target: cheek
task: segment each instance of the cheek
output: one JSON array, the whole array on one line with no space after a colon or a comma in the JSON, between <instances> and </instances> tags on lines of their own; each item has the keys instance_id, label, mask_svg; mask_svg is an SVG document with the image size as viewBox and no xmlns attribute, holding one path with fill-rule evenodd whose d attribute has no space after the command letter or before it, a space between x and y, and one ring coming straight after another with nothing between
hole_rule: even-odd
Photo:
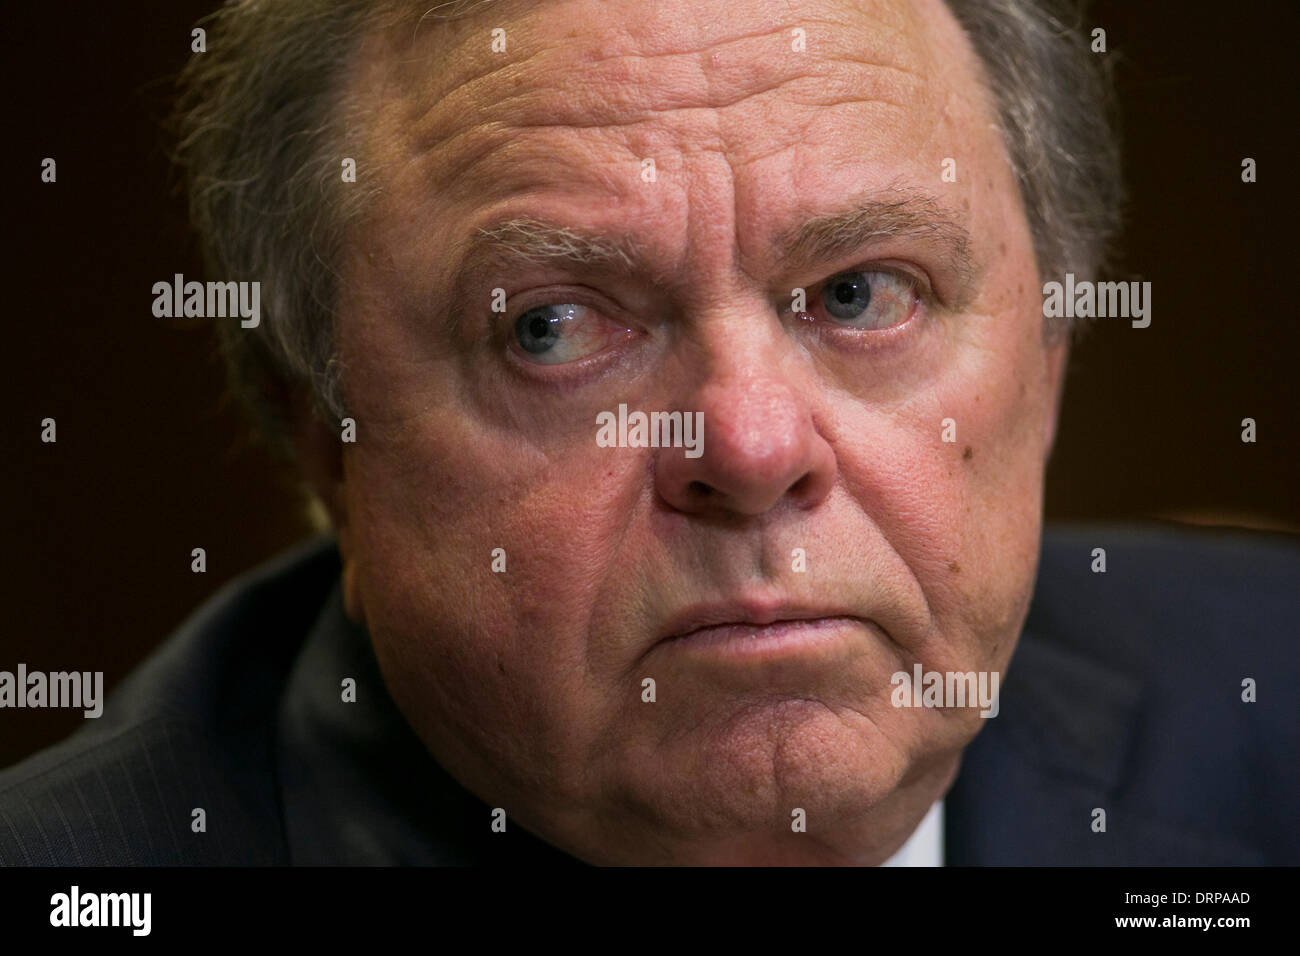
<instances>
[{"instance_id":1,"label":"cheek","mask_svg":"<svg viewBox=\"0 0 1300 956\"><path fill-rule=\"evenodd\" d=\"M553 739L549 732L573 725L573 709L604 707L583 682L591 670L593 621L610 601L604 589L629 517L644 486L642 459L611 457L589 437L538 456L462 414L437 414L390 429L350 457L347 476L352 541L361 581L367 623L393 691L407 712L425 715L424 727L503 755L502 766L537 766L540 756L576 742ZM525 739L516 739L522 726L535 728Z\"/></svg>"},{"instance_id":2,"label":"cheek","mask_svg":"<svg viewBox=\"0 0 1300 956\"><path fill-rule=\"evenodd\" d=\"M1041 496L1046 415L1052 404L1044 354L1033 319L1034 304L1018 294L1001 314L961 317L961 333L948 336L934 378L907 403L880 412L859 401L846 398L840 465L847 489L917 582L933 617L930 631L914 648L919 657L934 669L966 669L980 664L994 668L1010 654L1031 592L1041 523Z\"/></svg>"},{"instance_id":3,"label":"cheek","mask_svg":"<svg viewBox=\"0 0 1300 956\"><path fill-rule=\"evenodd\" d=\"M1033 303L1020 298L1009 311L982 318L978 341L969 343L940 395L957 425L957 441L944 445L934 478L953 490L951 522L961 537L951 564L932 570L933 590L941 607L935 615L960 622L987 645L985 652L1005 660L1014 645L1031 594L1041 528L1042 492L1047 423L1053 397L1046 375L1047 364Z\"/></svg>"}]
</instances>

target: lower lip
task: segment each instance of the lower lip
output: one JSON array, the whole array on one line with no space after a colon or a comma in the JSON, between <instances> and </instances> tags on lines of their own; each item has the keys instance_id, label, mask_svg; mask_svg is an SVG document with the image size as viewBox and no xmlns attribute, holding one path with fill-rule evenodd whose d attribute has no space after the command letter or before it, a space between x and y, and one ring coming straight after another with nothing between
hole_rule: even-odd
<instances>
[{"instance_id":1,"label":"lower lip","mask_svg":"<svg viewBox=\"0 0 1300 956\"><path fill-rule=\"evenodd\" d=\"M866 628L865 622L856 618L840 616L802 620L783 620L764 625L728 624L702 628L665 642L667 646L694 653L749 659L779 657L814 651L840 642L849 636L861 636Z\"/></svg>"}]
</instances>

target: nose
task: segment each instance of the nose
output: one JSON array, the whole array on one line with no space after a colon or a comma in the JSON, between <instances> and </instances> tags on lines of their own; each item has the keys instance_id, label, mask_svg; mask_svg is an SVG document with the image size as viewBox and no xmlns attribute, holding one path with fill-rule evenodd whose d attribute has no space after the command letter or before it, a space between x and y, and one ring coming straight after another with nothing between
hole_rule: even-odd
<instances>
[{"instance_id":1,"label":"nose","mask_svg":"<svg viewBox=\"0 0 1300 956\"><path fill-rule=\"evenodd\" d=\"M837 467L834 451L819 430L809 398L810 387L796 375L761 366L751 354L748 366L741 366L734 355L726 367L715 367L695 392L693 407L703 413L703 437L699 457L686 457L680 448L660 448L655 461L655 480L658 495L672 507L684 513L759 516L785 501L798 508L812 508L826 498L835 482Z\"/></svg>"}]
</instances>

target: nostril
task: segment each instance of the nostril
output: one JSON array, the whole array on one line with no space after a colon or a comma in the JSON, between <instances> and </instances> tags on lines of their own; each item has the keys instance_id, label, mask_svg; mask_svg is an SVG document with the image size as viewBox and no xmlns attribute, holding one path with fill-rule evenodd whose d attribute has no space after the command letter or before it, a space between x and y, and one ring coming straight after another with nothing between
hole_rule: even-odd
<instances>
[{"instance_id":1,"label":"nostril","mask_svg":"<svg viewBox=\"0 0 1300 956\"><path fill-rule=\"evenodd\" d=\"M799 497L803 497L809 489L813 478L812 473L806 473L789 488L789 493Z\"/></svg>"},{"instance_id":2,"label":"nostril","mask_svg":"<svg viewBox=\"0 0 1300 956\"><path fill-rule=\"evenodd\" d=\"M700 498L707 497L713 493L712 486L698 480L694 480L689 483L687 490L689 495L693 497Z\"/></svg>"}]
</instances>

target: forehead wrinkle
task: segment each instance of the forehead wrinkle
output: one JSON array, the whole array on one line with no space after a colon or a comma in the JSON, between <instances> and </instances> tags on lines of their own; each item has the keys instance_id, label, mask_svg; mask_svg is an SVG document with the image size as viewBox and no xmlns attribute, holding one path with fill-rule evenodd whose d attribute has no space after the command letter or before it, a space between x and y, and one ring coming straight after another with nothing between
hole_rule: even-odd
<instances>
[{"instance_id":1,"label":"forehead wrinkle","mask_svg":"<svg viewBox=\"0 0 1300 956\"><path fill-rule=\"evenodd\" d=\"M433 87L436 80L446 81L445 73L435 72L426 76L424 83L398 100L393 110L393 125L398 129L409 131L406 135L415 149L426 149L449 138L443 114L475 117L484 108L473 100L474 86L490 81L500 74L514 75L518 85L520 76L529 60L546 55L547 50L537 50L520 60L513 59L465 80L458 80L448 92L440 95ZM459 106L458 101L470 96L470 102Z\"/></svg>"},{"instance_id":2,"label":"forehead wrinkle","mask_svg":"<svg viewBox=\"0 0 1300 956\"><path fill-rule=\"evenodd\" d=\"M461 55L474 38L463 20L454 22L453 46L437 70L426 70L412 95L382 98L396 108L388 111L389 142L399 141L410 162L436 167L436 179L454 182L470 167L511 142L521 130L612 130L652 122L688 109L725 110L770 94L784 94L782 105L808 111L871 101L905 112L923 105L915 96L926 80L911 67L926 59L914 46L915 37L899 31L913 19L906 7L876 6L873 18L858 10L821 9L796 23L813 32L810 48L809 54L789 55L785 24L720 39L699 49L661 53L617 49L632 44L654 48L657 33L610 30L586 46L575 30L557 43L544 35L548 23L512 10L512 55L502 64L497 56ZM549 55L554 53L562 64L596 67L596 72L557 86ZM757 56L735 48L771 37L781 56ZM744 78L727 81L717 59L726 55L747 71ZM662 56L694 60L686 70L664 69ZM675 93L670 85L674 75L690 77L692 89ZM874 26L865 43L840 40L841 35L862 40L864 18ZM778 62L790 64L775 81L770 66ZM489 67L465 77L465 62ZM447 86L448 66L457 80L442 97L436 94ZM403 57L405 65L430 63L428 57ZM532 42L538 46L519 57L513 50ZM701 74L706 88L722 93L698 96ZM530 82L535 75L544 75L546 83ZM739 166L748 162L744 156L733 156ZM757 62L768 68L754 71Z\"/></svg>"},{"instance_id":3,"label":"forehead wrinkle","mask_svg":"<svg viewBox=\"0 0 1300 956\"><path fill-rule=\"evenodd\" d=\"M846 93L828 101L826 77L794 76L779 81L775 87L745 94L740 100L696 106L643 107L639 115L591 117L570 101L569 105L577 114L567 118L542 105L516 116L499 116L450 130L432 123L423 131L403 134L405 148L414 159L436 166L438 179L445 183L456 183L467 169L490 157L498 156L506 162L492 164L497 167L491 181L500 185L505 170L513 167L535 173L540 159L546 164L562 166L574 175L588 170L593 181L612 187L611 178L598 175L590 163L566 163L556 158L556 143L526 144L521 134L554 131L562 134L587 132L614 132L663 121L668 116L696 117L703 119L756 97L785 92L782 107L811 117L844 105L889 107L904 115L916 112L918 104L871 96L859 87L845 85ZM734 167L741 168L791 144L785 141L774 143L773 149L742 156L738 150L730 155ZM638 162L642 156L626 142L610 141L609 146L627 154L627 162ZM746 143L744 137L726 137L729 148L744 144L752 153L757 144ZM574 144L579 154L590 157L593 144L587 142ZM549 152L553 155L519 160L519 152ZM549 91L534 91L526 102L547 100ZM804 83L812 90L807 98L790 95ZM692 152L692 136L682 146L685 152ZM733 120L742 127L749 124L742 116ZM514 98L524 105L524 95ZM733 128L730 120L723 126Z\"/></svg>"},{"instance_id":4,"label":"forehead wrinkle","mask_svg":"<svg viewBox=\"0 0 1300 956\"><path fill-rule=\"evenodd\" d=\"M599 41L547 42L519 57L512 54L507 63L497 63L498 57L470 56L471 64L487 60L489 69L448 75L446 66L425 74L413 99L428 99L423 107L414 101L396 123L401 129L417 131L411 136L418 148L448 134L444 117L479 117L487 105L494 121L514 125L538 125L537 116L548 116L548 124L582 127L625 125L683 108L725 109L805 80L814 94L793 102L816 107L817 95L880 100L899 105L922 79L910 66L915 52L905 43L884 44L872 36L873 58L860 45L819 38L813 49L831 50L829 55L789 53L786 24L684 51L608 50L619 35L602 36ZM675 76L694 79L706 73L708 88L719 93L701 102L696 89L675 91L670 85ZM861 27L860 23L808 18L800 26L825 22L832 39L845 27ZM770 48L753 53L731 49L770 37ZM453 71L465 46L463 41L445 59ZM641 36L624 42L653 46L654 36ZM774 79L772 67L783 63L789 65ZM846 71L846 63L865 69ZM555 82L572 75L574 83ZM428 62L414 56L407 62ZM685 60L679 69L672 60Z\"/></svg>"},{"instance_id":5,"label":"forehead wrinkle","mask_svg":"<svg viewBox=\"0 0 1300 956\"><path fill-rule=\"evenodd\" d=\"M604 117L587 121L580 119L556 118L554 112L546 112L546 118L533 122L515 119L508 124L510 129L535 129L558 128L577 130L586 129L614 129L642 124L660 119L665 114L688 114L696 112L718 113L759 97L781 92L784 86L806 80L824 92L828 86L818 77L799 76L787 79L768 89L742 95L736 99L728 102L662 107L643 107L639 115L628 118ZM806 101L791 99L781 104L783 108L800 107L817 110L835 106L853 104L879 104L905 111L915 111L915 104L897 102L884 97L866 96L859 90L856 95L847 95L841 99L829 101L817 94Z\"/></svg>"},{"instance_id":6,"label":"forehead wrinkle","mask_svg":"<svg viewBox=\"0 0 1300 956\"><path fill-rule=\"evenodd\" d=\"M863 101L880 102L906 109L915 107L913 100L922 78L905 67L854 60L831 60L809 57L793 61L798 66L775 78L770 70L754 74L756 79L728 81L713 67L684 59L680 67L649 66L644 70L622 68L651 57L626 55L606 57L597 64L617 64L620 68L590 70L573 78L579 82L562 86L520 83L519 89L490 102L491 123L524 128L559 126L576 129L634 125L670 114L697 111L722 111L778 94L786 96L782 106L825 107L832 96L835 102ZM420 145L448 135L437 113L480 116L485 107L475 102L458 102L470 95L464 85L422 113L418 121L410 124ZM704 90L674 88L664 81L677 77L700 78ZM527 80L529 71L524 70L515 79ZM809 95L799 95L805 87Z\"/></svg>"},{"instance_id":7,"label":"forehead wrinkle","mask_svg":"<svg viewBox=\"0 0 1300 956\"><path fill-rule=\"evenodd\" d=\"M418 175L422 197L436 195L443 200L445 214L455 204L470 203L473 210L522 193L551 192L570 194L577 192L588 198L602 198L609 203L620 203L626 199L627 176L619 168L639 162L639 156L625 144L613 140L594 142L592 136L560 127L547 135L530 135L527 130L464 131L474 142L473 148L442 144L412 156L409 166ZM576 162L566 157L571 153L581 153L584 161Z\"/></svg>"}]
</instances>

